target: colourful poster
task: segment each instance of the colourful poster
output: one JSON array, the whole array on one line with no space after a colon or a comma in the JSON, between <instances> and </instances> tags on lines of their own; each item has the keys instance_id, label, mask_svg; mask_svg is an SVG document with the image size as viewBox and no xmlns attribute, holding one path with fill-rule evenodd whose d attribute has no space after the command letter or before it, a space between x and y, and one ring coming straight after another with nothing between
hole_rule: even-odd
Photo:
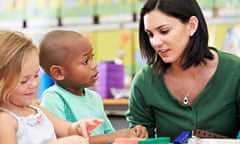
<instances>
[{"instance_id":1,"label":"colourful poster","mask_svg":"<svg viewBox=\"0 0 240 144\"><path fill-rule=\"evenodd\" d=\"M0 20L12 20L21 19L23 16L24 8L25 10L24 3L22 3L28 1L26 0L22 0L22 1L16 0L10 1L4 0L0 0Z\"/></svg>"}]
</instances>

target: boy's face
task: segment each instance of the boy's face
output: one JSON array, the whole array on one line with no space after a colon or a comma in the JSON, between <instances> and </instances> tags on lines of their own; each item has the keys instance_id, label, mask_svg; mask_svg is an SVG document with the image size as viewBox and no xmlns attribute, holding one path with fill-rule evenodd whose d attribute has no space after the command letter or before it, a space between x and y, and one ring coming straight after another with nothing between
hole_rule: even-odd
<instances>
[{"instance_id":1,"label":"boy's face","mask_svg":"<svg viewBox=\"0 0 240 144\"><path fill-rule=\"evenodd\" d=\"M66 87L64 88L72 91L77 89L77 91L81 88L89 87L94 85L98 78L98 74L97 65L95 61L93 59L94 54L93 53L93 49L91 44L89 40L83 37L80 37L74 41L70 44L68 46L68 51L69 53L66 59L67 61L64 66L65 76L65 77L62 84Z\"/></svg>"}]
</instances>

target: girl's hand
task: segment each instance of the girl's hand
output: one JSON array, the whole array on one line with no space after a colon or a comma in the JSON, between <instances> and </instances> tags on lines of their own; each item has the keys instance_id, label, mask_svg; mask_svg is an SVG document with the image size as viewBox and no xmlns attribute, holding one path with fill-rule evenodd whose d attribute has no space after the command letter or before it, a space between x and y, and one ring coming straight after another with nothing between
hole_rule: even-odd
<instances>
[{"instance_id":1,"label":"girl's hand","mask_svg":"<svg viewBox=\"0 0 240 144\"><path fill-rule=\"evenodd\" d=\"M99 126L99 125L103 123L103 120L98 118L94 118L90 119L83 119L77 122L73 123L73 126L76 131L77 134L82 136L86 138L88 138L90 135L93 129L94 129Z\"/></svg>"},{"instance_id":2,"label":"girl's hand","mask_svg":"<svg viewBox=\"0 0 240 144\"><path fill-rule=\"evenodd\" d=\"M47 144L89 144L89 141L87 139L77 135L71 135L73 136L69 136L57 139L50 142Z\"/></svg>"}]
</instances>

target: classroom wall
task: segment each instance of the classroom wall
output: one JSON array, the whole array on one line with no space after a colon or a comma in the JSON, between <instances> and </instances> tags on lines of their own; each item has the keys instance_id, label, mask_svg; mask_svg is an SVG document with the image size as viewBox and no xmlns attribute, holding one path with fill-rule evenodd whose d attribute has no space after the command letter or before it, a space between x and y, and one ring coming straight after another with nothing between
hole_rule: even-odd
<instances>
[{"instance_id":1,"label":"classroom wall","mask_svg":"<svg viewBox=\"0 0 240 144\"><path fill-rule=\"evenodd\" d=\"M131 78L145 63L140 54L138 42L138 20L136 16L135 20L133 15L137 16L144 1L145 0L33 0L24 0L22 1L0 1L0 28L14 30L18 30L23 32L33 39L34 43L38 45L43 35L48 32L55 29L64 29L77 31L85 35L93 44L95 56L94 58L97 62L106 61L113 61L120 58L125 67L125 75ZM207 19L209 31L209 45L222 50L223 46L225 51L236 49L240 49L238 45L233 44L230 30L240 26L240 14L238 10L240 6L240 1L229 1L219 0L216 4L208 0L198 0ZM213 17L212 7L219 9L218 17ZM93 16L98 16L99 20L99 24L94 24Z\"/></svg>"},{"instance_id":2,"label":"classroom wall","mask_svg":"<svg viewBox=\"0 0 240 144\"><path fill-rule=\"evenodd\" d=\"M85 30L78 27L70 27L58 28L61 29L67 29L74 30L81 33L87 37L92 43L94 50L95 55L94 58L97 62L104 61L113 61L117 59L121 55L123 55L122 61L125 66L125 70L126 74L130 75L134 74L145 64L145 60L141 58L139 49L138 38L138 33L137 24L132 28L118 28L116 25L114 28L106 30ZM218 48L216 49L221 49L226 42L226 38L230 29L240 27L240 23L235 22L233 23L213 23L208 24L209 34L209 45ZM39 29L38 31L26 30L25 33L28 33L29 37L33 38L34 44L38 45L44 33L52 30L50 29ZM59 29L57 28L51 28L54 29ZM227 47L224 48L227 50Z\"/></svg>"},{"instance_id":3,"label":"classroom wall","mask_svg":"<svg viewBox=\"0 0 240 144\"><path fill-rule=\"evenodd\" d=\"M137 18L134 21L133 16L135 13L137 17L145 0L33 0L24 0L22 1L0 1L0 20L1 24L0 27L8 28L12 30L14 29L22 31L34 39L34 42L38 45L44 33L54 29L68 29L80 32L90 39L94 47L95 56L95 60L99 62L102 61L109 61L117 59L121 56L123 64L125 65L126 74L131 75L135 74L146 62L140 56L138 41ZM230 28L238 26L240 23L238 10L240 6L240 1L230 1L220 0L216 3L208 0L198 0L209 25L209 45L214 46L221 50L227 33ZM95 25L93 23L93 16L99 16L99 24ZM218 17L213 18L213 8L218 9Z\"/></svg>"}]
</instances>

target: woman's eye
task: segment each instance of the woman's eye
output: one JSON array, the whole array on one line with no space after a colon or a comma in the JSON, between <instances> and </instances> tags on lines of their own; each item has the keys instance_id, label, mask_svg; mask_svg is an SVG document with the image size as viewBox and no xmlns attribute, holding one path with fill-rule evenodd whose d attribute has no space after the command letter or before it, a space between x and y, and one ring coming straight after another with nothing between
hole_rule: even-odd
<instances>
[{"instance_id":1,"label":"woman's eye","mask_svg":"<svg viewBox=\"0 0 240 144\"><path fill-rule=\"evenodd\" d=\"M168 30L161 30L159 33L164 35L168 33L170 31Z\"/></svg>"},{"instance_id":2,"label":"woman's eye","mask_svg":"<svg viewBox=\"0 0 240 144\"><path fill-rule=\"evenodd\" d=\"M147 32L145 33L149 36L147 37L153 37L153 34L149 32Z\"/></svg>"}]
</instances>

